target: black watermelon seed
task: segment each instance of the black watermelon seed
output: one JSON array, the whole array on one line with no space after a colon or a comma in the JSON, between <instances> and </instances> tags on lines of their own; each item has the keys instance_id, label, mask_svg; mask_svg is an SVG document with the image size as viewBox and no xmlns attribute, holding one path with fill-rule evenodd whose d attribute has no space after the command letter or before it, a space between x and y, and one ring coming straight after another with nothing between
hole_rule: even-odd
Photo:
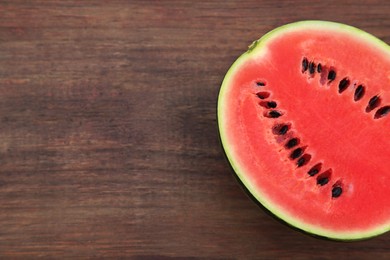
<instances>
[{"instance_id":1,"label":"black watermelon seed","mask_svg":"<svg viewBox=\"0 0 390 260\"><path fill-rule=\"evenodd\" d=\"M305 165L310 159L311 156L310 156L306 154L304 155L297 160L297 167L301 167Z\"/></svg>"},{"instance_id":2,"label":"black watermelon seed","mask_svg":"<svg viewBox=\"0 0 390 260\"><path fill-rule=\"evenodd\" d=\"M289 128L289 125L285 124L276 124L273 128L272 130L273 134L278 135L284 135L288 132Z\"/></svg>"},{"instance_id":3,"label":"black watermelon seed","mask_svg":"<svg viewBox=\"0 0 390 260\"><path fill-rule=\"evenodd\" d=\"M308 175L313 176L314 176L319 173L322 167L322 163L318 163L312 167L308 172Z\"/></svg>"},{"instance_id":4,"label":"black watermelon seed","mask_svg":"<svg viewBox=\"0 0 390 260\"><path fill-rule=\"evenodd\" d=\"M259 92L255 94L257 95L257 97L261 99L265 99L269 97L270 95L270 93L268 92Z\"/></svg>"},{"instance_id":5,"label":"black watermelon seed","mask_svg":"<svg viewBox=\"0 0 390 260\"><path fill-rule=\"evenodd\" d=\"M267 102L267 107L270 108L276 108L277 107L277 103L274 101L271 101Z\"/></svg>"},{"instance_id":6,"label":"black watermelon seed","mask_svg":"<svg viewBox=\"0 0 390 260\"><path fill-rule=\"evenodd\" d=\"M304 157L300 157L297 162L297 166L300 167L304 165L306 160L305 159Z\"/></svg>"},{"instance_id":7,"label":"black watermelon seed","mask_svg":"<svg viewBox=\"0 0 390 260\"><path fill-rule=\"evenodd\" d=\"M256 86L265 86L265 82L259 81L255 83L258 85Z\"/></svg>"},{"instance_id":8,"label":"black watermelon seed","mask_svg":"<svg viewBox=\"0 0 390 260\"><path fill-rule=\"evenodd\" d=\"M279 135L283 135L286 134L289 129L289 126L287 125L283 125L279 128L278 133Z\"/></svg>"},{"instance_id":9,"label":"black watermelon seed","mask_svg":"<svg viewBox=\"0 0 390 260\"><path fill-rule=\"evenodd\" d=\"M358 101L359 100L364 96L365 90L364 86L363 85L359 85L355 90L354 97L354 101Z\"/></svg>"},{"instance_id":10,"label":"black watermelon seed","mask_svg":"<svg viewBox=\"0 0 390 260\"><path fill-rule=\"evenodd\" d=\"M384 106L380 108L376 111L376 112L374 116L375 119L378 119L383 117L387 115L390 111L390 106Z\"/></svg>"},{"instance_id":11,"label":"black watermelon seed","mask_svg":"<svg viewBox=\"0 0 390 260\"><path fill-rule=\"evenodd\" d=\"M290 158L293 160L294 160L298 158L302 155L303 151L303 149L301 148L297 148L290 154Z\"/></svg>"},{"instance_id":12,"label":"black watermelon seed","mask_svg":"<svg viewBox=\"0 0 390 260\"><path fill-rule=\"evenodd\" d=\"M320 62L317 67L317 72L320 73L322 72L322 66Z\"/></svg>"},{"instance_id":13,"label":"black watermelon seed","mask_svg":"<svg viewBox=\"0 0 390 260\"><path fill-rule=\"evenodd\" d=\"M270 112L269 110L268 117L273 118L277 118L281 116L282 114L279 112L275 110L271 110Z\"/></svg>"},{"instance_id":14,"label":"black watermelon seed","mask_svg":"<svg viewBox=\"0 0 390 260\"><path fill-rule=\"evenodd\" d=\"M322 173L317 177L317 184L321 186L325 185L326 184L330 181L332 172L333 171L331 168Z\"/></svg>"},{"instance_id":15,"label":"black watermelon seed","mask_svg":"<svg viewBox=\"0 0 390 260\"><path fill-rule=\"evenodd\" d=\"M315 72L316 66L314 62L310 62L309 65L309 72L310 74L314 74Z\"/></svg>"},{"instance_id":16,"label":"black watermelon seed","mask_svg":"<svg viewBox=\"0 0 390 260\"><path fill-rule=\"evenodd\" d=\"M305 72L308 68L308 62L307 58L303 58L302 63L302 72Z\"/></svg>"},{"instance_id":17,"label":"black watermelon seed","mask_svg":"<svg viewBox=\"0 0 390 260\"><path fill-rule=\"evenodd\" d=\"M380 103L380 99L378 95L374 96L370 99L366 108L366 112L369 112L376 108Z\"/></svg>"},{"instance_id":18,"label":"black watermelon seed","mask_svg":"<svg viewBox=\"0 0 390 260\"><path fill-rule=\"evenodd\" d=\"M321 177L323 178L318 178L317 180L317 184L321 186L323 186L329 182L329 178L327 177Z\"/></svg>"},{"instance_id":19,"label":"black watermelon seed","mask_svg":"<svg viewBox=\"0 0 390 260\"><path fill-rule=\"evenodd\" d=\"M293 138L289 140L285 145L286 148L289 149L290 149L294 147L299 144L299 139L297 138Z\"/></svg>"},{"instance_id":20,"label":"black watermelon seed","mask_svg":"<svg viewBox=\"0 0 390 260\"><path fill-rule=\"evenodd\" d=\"M334 70L330 70L328 74L328 79L330 82L334 80L336 77L336 72Z\"/></svg>"},{"instance_id":21,"label":"black watermelon seed","mask_svg":"<svg viewBox=\"0 0 390 260\"><path fill-rule=\"evenodd\" d=\"M332 193L332 197L335 198L339 197L342 193L342 188L339 186L335 186L334 188L333 186Z\"/></svg>"},{"instance_id":22,"label":"black watermelon seed","mask_svg":"<svg viewBox=\"0 0 390 260\"><path fill-rule=\"evenodd\" d=\"M303 166L307 164L310 160L311 159L311 155L309 154L305 154L301 156L297 161L297 166L298 168Z\"/></svg>"},{"instance_id":23,"label":"black watermelon seed","mask_svg":"<svg viewBox=\"0 0 390 260\"><path fill-rule=\"evenodd\" d=\"M341 93L349 86L350 82L351 81L347 78L343 78L339 83L338 90L339 93Z\"/></svg>"},{"instance_id":24,"label":"black watermelon seed","mask_svg":"<svg viewBox=\"0 0 390 260\"><path fill-rule=\"evenodd\" d=\"M310 176L313 176L319 173L319 169L315 168L313 168L309 170L308 173Z\"/></svg>"}]
</instances>

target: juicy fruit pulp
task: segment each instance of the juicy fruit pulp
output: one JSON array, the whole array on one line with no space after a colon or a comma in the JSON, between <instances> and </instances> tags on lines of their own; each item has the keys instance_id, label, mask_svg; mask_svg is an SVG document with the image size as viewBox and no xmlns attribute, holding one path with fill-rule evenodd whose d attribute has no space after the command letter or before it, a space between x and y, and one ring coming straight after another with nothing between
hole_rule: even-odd
<instances>
[{"instance_id":1,"label":"juicy fruit pulp","mask_svg":"<svg viewBox=\"0 0 390 260\"><path fill-rule=\"evenodd\" d=\"M361 239L384 233L390 229L390 174L389 169L390 153L388 149L390 145L390 47L376 38L355 28L337 23L318 21L306 21L287 25L274 30L252 44L249 50L234 63L226 75L221 88L218 104L218 121L222 143L228 158L239 178L254 197L269 210L288 223L307 232L335 239Z\"/></svg>"}]
</instances>

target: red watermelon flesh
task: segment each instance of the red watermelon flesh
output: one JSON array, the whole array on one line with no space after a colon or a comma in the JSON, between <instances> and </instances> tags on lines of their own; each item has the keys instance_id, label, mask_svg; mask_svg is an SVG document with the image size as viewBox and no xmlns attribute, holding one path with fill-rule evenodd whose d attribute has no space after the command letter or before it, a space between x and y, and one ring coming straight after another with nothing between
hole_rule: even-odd
<instances>
[{"instance_id":1,"label":"red watermelon flesh","mask_svg":"<svg viewBox=\"0 0 390 260\"><path fill-rule=\"evenodd\" d=\"M390 151L390 47L375 37L358 29L342 24L320 21L304 21L283 26L272 31L254 43L232 66L226 75L221 88L218 103L218 121L222 143L229 160L239 178L253 196L272 213L293 226L313 234L341 240L362 239L384 233L390 229Z\"/></svg>"}]
</instances>

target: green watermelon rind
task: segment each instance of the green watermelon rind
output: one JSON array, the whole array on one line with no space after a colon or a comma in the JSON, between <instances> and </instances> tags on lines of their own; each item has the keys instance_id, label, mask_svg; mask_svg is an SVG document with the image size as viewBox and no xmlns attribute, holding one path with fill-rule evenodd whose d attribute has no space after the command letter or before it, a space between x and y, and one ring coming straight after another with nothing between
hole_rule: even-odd
<instances>
[{"instance_id":1,"label":"green watermelon rind","mask_svg":"<svg viewBox=\"0 0 390 260\"><path fill-rule=\"evenodd\" d=\"M226 137L226 131L223 127L224 123L224 104L225 106L224 97L225 93L228 89L232 77L240 66L250 59L259 55L266 49L267 42L274 37L280 36L289 31L300 30L306 28L325 28L335 30L340 30L351 33L351 36L357 37L371 45L375 48L380 48L390 59L390 46L381 40L366 32L354 27L336 22L314 20L296 22L284 25L269 32L262 37L251 44L246 52L239 57L232 65L228 71L222 83L218 98L217 114L220 137L226 156L238 178L251 197L252 197L276 217L291 226L312 235L326 238L334 240L349 241L361 240L374 237L390 231L390 222L372 229L353 231L339 231L326 229L300 221L297 217L292 216L284 212L282 208L272 202L246 178L240 166L236 163L234 158L229 149L229 142Z\"/></svg>"}]
</instances>

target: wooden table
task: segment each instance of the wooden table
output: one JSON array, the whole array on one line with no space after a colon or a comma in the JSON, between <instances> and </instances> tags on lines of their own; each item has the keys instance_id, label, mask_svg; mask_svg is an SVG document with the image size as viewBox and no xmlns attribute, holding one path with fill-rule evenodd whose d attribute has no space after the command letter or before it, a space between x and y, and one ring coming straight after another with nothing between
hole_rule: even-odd
<instances>
[{"instance_id":1,"label":"wooden table","mask_svg":"<svg viewBox=\"0 0 390 260\"><path fill-rule=\"evenodd\" d=\"M390 233L361 243L342 243L320 240L297 232L276 221L255 205L245 194L235 180L222 152L218 137L216 117L216 103L220 84L229 66L253 41L274 27L297 20L318 19L338 21L359 27L390 43L390 1L200 1L126 1L122 0L98 1L36 1L2 0L0 6L0 258L116 258L125 257L148 258L185 257L263 259L390 259Z\"/></svg>"}]
</instances>

